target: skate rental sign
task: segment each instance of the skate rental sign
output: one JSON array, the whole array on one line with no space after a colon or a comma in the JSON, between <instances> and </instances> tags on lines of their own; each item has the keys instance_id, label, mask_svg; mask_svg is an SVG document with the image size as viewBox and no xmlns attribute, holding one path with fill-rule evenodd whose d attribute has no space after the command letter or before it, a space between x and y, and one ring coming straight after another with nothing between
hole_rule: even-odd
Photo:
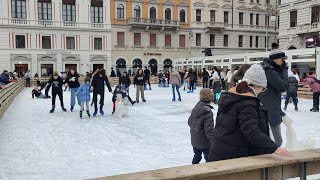
<instances>
[{"instance_id":1,"label":"skate rental sign","mask_svg":"<svg viewBox=\"0 0 320 180\"><path fill-rule=\"evenodd\" d=\"M145 52L142 54L152 56L161 56L162 54L157 52L153 52L149 53L150 52Z\"/></svg>"}]
</instances>

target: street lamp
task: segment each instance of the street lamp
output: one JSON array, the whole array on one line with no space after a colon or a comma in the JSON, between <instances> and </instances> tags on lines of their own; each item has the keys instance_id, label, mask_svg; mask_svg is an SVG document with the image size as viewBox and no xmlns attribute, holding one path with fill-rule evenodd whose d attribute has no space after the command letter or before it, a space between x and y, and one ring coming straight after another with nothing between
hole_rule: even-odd
<instances>
[{"instance_id":1,"label":"street lamp","mask_svg":"<svg viewBox=\"0 0 320 180\"><path fill-rule=\"evenodd\" d=\"M268 47L269 43L268 38L268 32L270 25L269 27L270 20L269 22L269 17L272 17L270 18L271 22L275 22L276 20L276 16L270 16L271 13L272 15L272 8L271 10L269 6L267 3L266 15L267 21L268 19L266 26L266 52L268 51Z\"/></svg>"}]
</instances>

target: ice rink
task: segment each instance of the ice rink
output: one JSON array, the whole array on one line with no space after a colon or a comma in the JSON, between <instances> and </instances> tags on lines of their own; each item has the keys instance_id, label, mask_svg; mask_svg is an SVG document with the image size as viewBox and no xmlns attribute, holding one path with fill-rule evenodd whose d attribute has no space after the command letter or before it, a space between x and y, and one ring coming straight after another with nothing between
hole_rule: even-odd
<instances>
[{"instance_id":1,"label":"ice rink","mask_svg":"<svg viewBox=\"0 0 320 180\"><path fill-rule=\"evenodd\" d=\"M0 121L0 179L6 180L17 179L21 180L34 179L40 180L63 179L80 179L89 178L170 167L186 165L190 165L193 155L187 121L191 110L198 100L199 88L192 95L182 91L182 102L172 102L171 88L162 88L154 87L152 91L145 91L147 102L129 106L129 117L120 119L111 115L112 110L111 93L106 93L104 110L106 115L88 118L85 113L83 119L79 119L79 105L75 108L74 112L70 112L70 92L64 92L64 103L69 112L62 112L58 105L53 115L49 113L51 106L51 99L31 99L31 89L25 89L15 100ZM315 138L316 142L316 147L320 147L320 113L313 113L308 111L312 106L312 100L299 99L299 112L295 112L291 103L288 108L287 113L294 121L293 125L299 140ZM130 94L135 100L135 90L132 85ZM283 128L283 135L285 140L285 129ZM214 114L216 114L217 106L215 106ZM60 104L57 97L57 104Z\"/></svg>"}]
</instances>

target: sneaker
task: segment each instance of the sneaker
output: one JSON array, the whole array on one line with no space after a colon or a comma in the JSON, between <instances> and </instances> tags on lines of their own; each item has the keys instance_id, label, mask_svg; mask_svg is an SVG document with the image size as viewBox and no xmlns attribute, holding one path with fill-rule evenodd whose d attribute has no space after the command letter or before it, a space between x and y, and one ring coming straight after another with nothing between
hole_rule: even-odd
<instances>
[{"instance_id":1,"label":"sneaker","mask_svg":"<svg viewBox=\"0 0 320 180\"><path fill-rule=\"evenodd\" d=\"M70 111L72 112L74 108L74 106L71 106Z\"/></svg>"},{"instance_id":2,"label":"sneaker","mask_svg":"<svg viewBox=\"0 0 320 180\"><path fill-rule=\"evenodd\" d=\"M53 113L55 109L55 107L54 105L50 111L50 113Z\"/></svg>"},{"instance_id":3,"label":"sneaker","mask_svg":"<svg viewBox=\"0 0 320 180\"><path fill-rule=\"evenodd\" d=\"M97 114L97 111L96 110L93 114L94 118Z\"/></svg>"},{"instance_id":4,"label":"sneaker","mask_svg":"<svg viewBox=\"0 0 320 180\"><path fill-rule=\"evenodd\" d=\"M141 101L146 102L146 100L144 99Z\"/></svg>"},{"instance_id":5,"label":"sneaker","mask_svg":"<svg viewBox=\"0 0 320 180\"><path fill-rule=\"evenodd\" d=\"M62 111L66 112L67 111L64 107L60 107L62 108Z\"/></svg>"},{"instance_id":6,"label":"sneaker","mask_svg":"<svg viewBox=\"0 0 320 180\"><path fill-rule=\"evenodd\" d=\"M90 110L85 111L87 112L88 117L91 117L91 115L89 111Z\"/></svg>"},{"instance_id":7,"label":"sneaker","mask_svg":"<svg viewBox=\"0 0 320 180\"><path fill-rule=\"evenodd\" d=\"M82 118L82 111L80 111L80 118Z\"/></svg>"}]
</instances>

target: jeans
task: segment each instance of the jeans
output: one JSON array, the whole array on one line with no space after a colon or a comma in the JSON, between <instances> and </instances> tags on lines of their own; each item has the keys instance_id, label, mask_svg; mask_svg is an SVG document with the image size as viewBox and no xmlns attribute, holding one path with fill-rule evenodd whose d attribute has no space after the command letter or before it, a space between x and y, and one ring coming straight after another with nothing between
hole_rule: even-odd
<instances>
[{"instance_id":1,"label":"jeans","mask_svg":"<svg viewBox=\"0 0 320 180\"><path fill-rule=\"evenodd\" d=\"M172 84L172 86L173 100L177 99L175 97L175 88L178 94L179 99L177 100L181 100L181 97L179 89L180 89L180 84Z\"/></svg>"},{"instance_id":2,"label":"jeans","mask_svg":"<svg viewBox=\"0 0 320 180\"><path fill-rule=\"evenodd\" d=\"M192 164L199 164L200 160L201 162L202 157L202 153L204 154L204 158L206 161L207 163L208 157L209 149L198 149L194 147L193 146L194 156L192 162Z\"/></svg>"},{"instance_id":3,"label":"jeans","mask_svg":"<svg viewBox=\"0 0 320 180\"><path fill-rule=\"evenodd\" d=\"M79 111L84 111L84 105L86 102L86 110L89 111L89 101L82 101L81 104L81 110Z\"/></svg>"},{"instance_id":4,"label":"jeans","mask_svg":"<svg viewBox=\"0 0 320 180\"><path fill-rule=\"evenodd\" d=\"M69 105L74 106L75 106L75 100L77 96L77 100L79 107L81 104L80 103L79 96L74 94L78 91L79 88L70 88L71 92L71 101L70 99L71 104Z\"/></svg>"},{"instance_id":5,"label":"jeans","mask_svg":"<svg viewBox=\"0 0 320 180\"><path fill-rule=\"evenodd\" d=\"M190 81L189 90L192 91L194 90L195 82L196 81Z\"/></svg>"},{"instance_id":6,"label":"jeans","mask_svg":"<svg viewBox=\"0 0 320 180\"><path fill-rule=\"evenodd\" d=\"M208 78L203 78L203 88L208 88Z\"/></svg>"},{"instance_id":7,"label":"jeans","mask_svg":"<svg viewBox=\"0 0 320 180\"><path fill-rule=\"evenodd\" d=\"M314 93L313 94L313 108L318 109L319 109L319 100L320 92L316 92Z\"/></svg>"},{"instance_id":8,"label":"jeans","mask_svg":"<svg viewBox=\"0 0 320 180\"><path fill-rule=\"evenodd\" d=\"M271 126L271 130L274 138L275 140L275 144L279 147L281 147L283 141L281 133L281 124L275 126Z\"/></svg>"},{"instance_id":9,"label":"jeans","mask_svg":"<svg viewBox=\"0 0 320 180\"><path fill-rule=\"evenodd\" d=\"M287 93L287 94L285 102L285 106L287 106L289 102L289 100L291 97L295 106L297 105L297 94L293 93Z\"/></svg>"}]
</instances>

